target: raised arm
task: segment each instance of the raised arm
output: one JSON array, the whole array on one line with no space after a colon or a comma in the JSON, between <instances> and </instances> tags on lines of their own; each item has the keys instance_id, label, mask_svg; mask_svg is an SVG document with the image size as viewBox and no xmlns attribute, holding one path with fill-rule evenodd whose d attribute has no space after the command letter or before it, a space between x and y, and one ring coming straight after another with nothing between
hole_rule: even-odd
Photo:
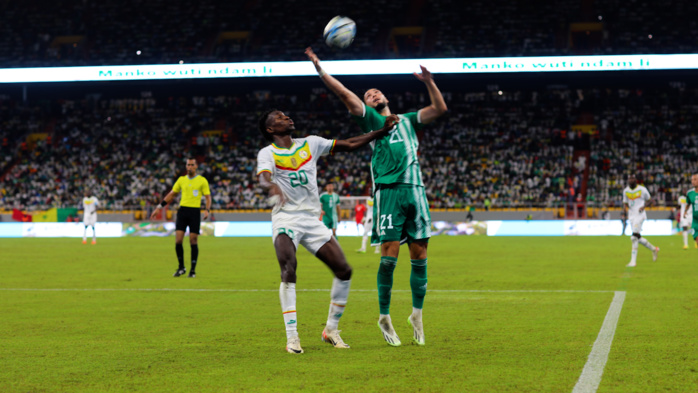
<instances>
[{"instance_id":1,"label":"raised arm","mask_svg":"<svg viewBox=\"0 0 698 393\"><path fill-rule=\"evenodd\" d=\"M358 116L362 116L364 110L362 101L359 97L331 75L326 73L321 67L319 58L309 46L305 52L305 53L312 62L324 84L333 92L337 95L339 99L343 102L351 114Z\"/></svg>"},{"instance_id":2,"label":"raised arm","mask_svg":"<svg viewBox=\"0 0 698 393\"><path fill-rule=\"evenodd\" d=\"M448 109L440 91L433 80L432 75L425 67L420 65L421 70L421 74L414 73L415 77L426 85L429 95L431 103L429 106L425 107L420 110L420 119L422 124L428 124L445 113Z\"/></svg>"},{"instance_id":3,"label":"raised arm","mask_svg":"<svg viewBox=\"0 0 698 393\"><path fill-rule=\"evenodd\" d=\"M400 121L397 115L391 115L386 118L383 128L366 133L365 134L353 137L343 140L336 140L334 150L336 152L350 152L355 150L368 144L372 141L383 136L387 135L390 130Z\"/></svg>"},{"instance_id":4,"label":"raised arm","mask_svg":"<svg viewBox=\"0 0 698 393\"><path fill-rule=\"evenodd\" d=\"M173 190L171 190L165 197L162 202L158 205L151 215L150 218L151 220L155 218L155 217L161 209L161 208L166 206L171 203L171 202L178 193Z\"/></svg>"}]
</instances>

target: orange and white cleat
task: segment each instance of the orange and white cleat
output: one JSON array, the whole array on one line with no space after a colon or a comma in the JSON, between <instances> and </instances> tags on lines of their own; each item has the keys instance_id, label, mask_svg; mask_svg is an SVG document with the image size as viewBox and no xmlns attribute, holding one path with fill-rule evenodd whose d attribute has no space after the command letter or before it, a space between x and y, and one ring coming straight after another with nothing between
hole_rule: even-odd
<instances>
[{"instance_id":1,"label":"orange and white cleat","mask_svg":"<svg viewBox=\"0 0 698 393\"><path fill-rule=\"evenodd\" d=\"M653 261L657 261L659 250L660 252L660 248L658 247L654 247L656 248L652 251Z\"/></svg>"}]
</instances>

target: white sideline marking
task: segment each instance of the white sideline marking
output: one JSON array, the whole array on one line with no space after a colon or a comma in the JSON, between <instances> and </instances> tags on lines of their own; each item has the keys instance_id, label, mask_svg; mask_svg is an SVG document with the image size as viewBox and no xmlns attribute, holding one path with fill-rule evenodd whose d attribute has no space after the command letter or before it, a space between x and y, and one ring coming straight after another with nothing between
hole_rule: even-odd
<instances>
[{"instance_id":1,"label":"white sideline marking","mask_svg":"<svg viewBox=\"0 0 698 393\"><path fill-rule=\"evenodd\" d=\"M595 393L599 387L611 347L617 325L626 294L626 291L616 291L614 297L607 313L600 331L595 342L582 372L572 392L573 393Z\"/></svg>"},{"instance_id":2,"label":"white sideline marking","mask_svg":"<svg viewBox=\"0 0 698 393\"><path fill-rule=\"evenodd\" d=\"M183 292L278 292L278 289L210 289L206 288L202 289L192 288L0 288L0 291L25 291L48 292L73 291L144 291ZM615 291L595 290L440 290L427 290L431 293L611 293ZM296 289L296 292L329 292L331 289ZM351 292L377 292L377 289L351 289ZM411 292L411 290L394 290L391 292Z\"/></svg>"}]
</instances>

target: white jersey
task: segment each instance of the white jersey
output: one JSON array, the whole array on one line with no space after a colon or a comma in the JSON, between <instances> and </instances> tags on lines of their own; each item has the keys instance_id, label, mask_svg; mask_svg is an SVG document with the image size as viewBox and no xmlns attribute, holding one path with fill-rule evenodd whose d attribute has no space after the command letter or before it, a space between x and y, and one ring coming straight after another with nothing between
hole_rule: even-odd
<instances>
[{"instance_id":1,"label":"white jersey","mask_svg":"<svg viewBox=\"0 0 698 393\"><path fill-rule=\"evenodd\" d=\"M636 188L631 190L628 186L623 190L623 203L628 204L628 218L632 221L640 218L642 219L646 219L646 213L644 209L646 202L651 197L649 191L643 186L638 185Z\"/></svg>"},{"instance_id":2,"label":"white jersey","mask_svg":"<svg viewBox=\"0 0 698 393\"><path fill-rule=\"evenodd\" d=\"M92 197L87 197L83 198L82 203L84 212L83 217L83 221L96 221L97 215L97 208L99 205L99 200L94 196L90 196Z\"/></svg>"},{"instance_id":3,"label":"white jersey","mask_svg":"<svg viewBox=\"0 0 698 393\"><path fill-rule=\"evenodd\" d=\"M279 147L273 144L264 148L259 151L257 160L258 162L257 175L265 171L270 172L272 176L272 180L280 187L286 199L285 204L281 207L275 206L272 212L272 216L280 212L290 213L297 212L308 212L319 217L321 209L317 184L317 160L322 156L332 153L336 141L314 136L310 136L305 138L293 139L293 144L289 149Z\"/></svg>"}]
</instances>

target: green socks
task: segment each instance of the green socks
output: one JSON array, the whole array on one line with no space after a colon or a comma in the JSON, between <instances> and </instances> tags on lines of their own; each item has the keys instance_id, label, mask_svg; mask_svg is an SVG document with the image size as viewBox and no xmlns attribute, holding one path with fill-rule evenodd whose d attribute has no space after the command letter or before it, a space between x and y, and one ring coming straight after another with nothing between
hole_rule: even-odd
<instances>
[{"instance_id":1,"label":"green socks","mask_svg":"<svg viewBox=\"0 0 698 393\"><path fill-rule=\"evenodd\" d=\"M412 259L411 264L410 286L411 286L412 294L413 308L422 309L427 289L427 259L416 260Z\"/></svg>"},{"instance_id":2,"label":"green socks","mask_svg":"<svg viewBox=\"0 0 698 393\"><path fill-rule=\"evenodd\" d=\"M389 311L391 299L391 294L393 282L393 273L396 266L397 258L391 257L381 257L377 278L378 295L379 299L380 314L389 314Z\"/></svg>"}]
</instances>

